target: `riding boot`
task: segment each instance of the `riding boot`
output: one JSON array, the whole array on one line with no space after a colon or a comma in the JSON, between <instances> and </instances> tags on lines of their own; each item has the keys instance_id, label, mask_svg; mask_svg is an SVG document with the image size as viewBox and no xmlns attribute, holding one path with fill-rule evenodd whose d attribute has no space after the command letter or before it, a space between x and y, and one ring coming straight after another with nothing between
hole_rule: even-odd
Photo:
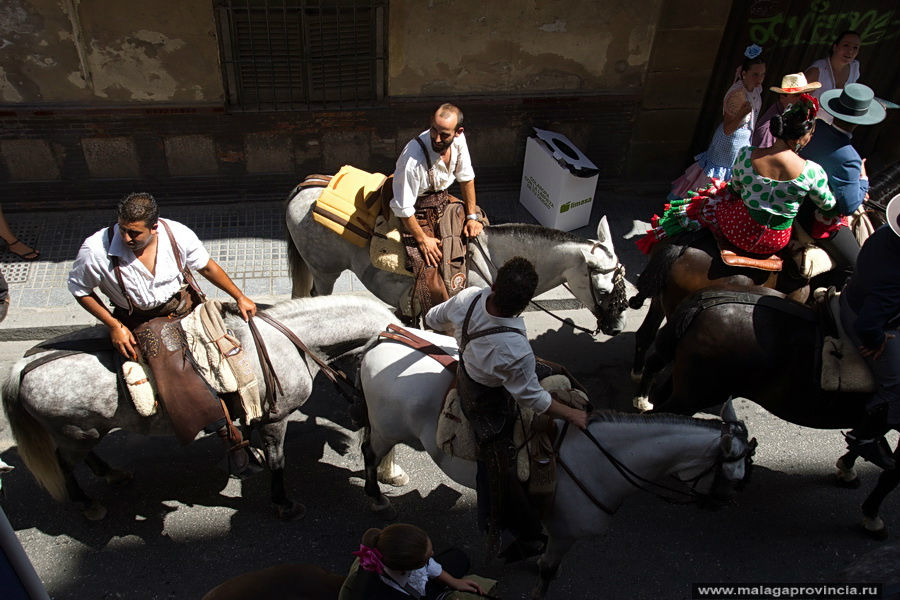
<instances>
[{"instance_id":1,"label":"riding boot","mask_svg":"<svg viewBox=\"0 0 900 600\"><path fill-rule=\"evenodd\" d=\"M884 435L890 428L887 422L888 405L884 403L875 407L868 409L861 424L845 435L848 450L857 454L864 459L887 471L896 468L896 462Z\"/></svg>"},{"instance_id":2,"label":"riding boot","mask_svg":"<svg viewBox=\"0 0 900 600\"><path fill-rule=\"evenodd\" d=\"M247 470L249 463L249 456L245 448L248 444L242 440L240 434L233 426L226 425L218 429L216 433L224 443L227 450L227 455L228 471L230 475L237 476L241 475Z\"/></svg>"}]
</instances>

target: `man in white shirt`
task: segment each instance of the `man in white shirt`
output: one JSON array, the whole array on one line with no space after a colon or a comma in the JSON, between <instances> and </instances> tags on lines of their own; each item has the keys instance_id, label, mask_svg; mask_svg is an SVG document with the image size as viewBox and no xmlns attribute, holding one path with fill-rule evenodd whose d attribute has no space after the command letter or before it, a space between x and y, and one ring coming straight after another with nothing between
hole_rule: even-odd
<instances>
[{"instance_id":1,"label":"man in white shirt","mask_svg":"<svg viewBox=\"0 0 900 600\"><path fill-rule=\"evenodd\" d=\"M537 513L530 504L516 477L512 437L513 401L538 413L564 419L583 430L587 427L588 413L561 403L541 387L536 372L536 361L527 337L524 320L520 315L536 291L538 278L532 264L524 258L516 257L506 262L498 271L494 284L489 288L467 288L451 299L432 308L426 315L426 324L438 331L452 331L461 348L456 382L463 410L473 425L482 456L479 465L477 487L482 527L488 527L490 538L498 538L500 526L508 528L523 542L532 542L540 538L541 531Z\"/></svg>"},{"instance_id":2,"label":"man in white shirt","mask_svg":"<svg viewBox=\"0 0 900 600\"><path fill-rule=\"evenodd\" d=\"M148 193L132 193L119 202L117 224L100 230L85 240L78 254L68 278L68 288L80 305L108 327L113 347L125 358L135 361L138 357L138 345L134 333L135 328L157 317L184 317L200 300L200 291L189 270L194 269L233 298L246 321L256 313L256 304L244 295L225 272L210 256L194 232L182 224L169 220L161 221L154 197ZM219 406L208 410L221 413L215 428L234 450L236 432L219 423L226 416ZM246 453L229 453L233 470L241 470L246 464ZM98 287L111 302L114 308L108 309L96 294ZM161 378L157 376L160 398L164 401Z\"/></svg>"},{"instance_id":3,"label":"man in white shirt","mask_svg":"<svg viewBox=\"0 0 900 600\"><path fill-rule=\"evenodd\" d=\"M397 161L392 183L393 195L390 206L403 225L403 236L408 258L408 267L417 275L417 280L429 281L430 298L419 296L425 310L434 304L447 298L446 288L438 285L437 269L442 258L441 237L437 224L447 205L453 198L446 191L455 180L459 182L466 215L463 232L469 239L477 236L483 228L477 209L474 182L475 176L463 129L463 113L457 106L445 103L438 108L432 116L430 128L420 134L406 145ZM424 289L419 285L417 291Z\"/></svg>"}]
</instances>

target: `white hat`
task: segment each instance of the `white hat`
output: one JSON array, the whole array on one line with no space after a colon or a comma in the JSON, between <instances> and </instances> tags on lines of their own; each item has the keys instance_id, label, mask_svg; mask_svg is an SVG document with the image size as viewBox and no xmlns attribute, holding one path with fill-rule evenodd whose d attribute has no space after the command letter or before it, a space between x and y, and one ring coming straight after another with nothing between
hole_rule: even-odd
<instances>
[{"instance_id":1,"label":"white hat","mask_svg":"<svg viewBox=\"0 0 900 600\"><path fill-rule=\"evenodd\" d=\"M900 217L900 194L896 194L889 202L886 208L886 221L895 234L900 235L900 223L898 223L898 217Z\"/></svg>"},{"instance_id":2,"label":"white hat","mask_svg":"<svg viewBox=\"0 0 900 600\"><path fill-rule=\"evenodd\" d=\"M817 89L821 87L821 82L816 82L808 83L803 72L799 73L789 74L783 77L781 87L770 87L770 90L782 94L805 93Z\"/></svg>"}]
</instances>

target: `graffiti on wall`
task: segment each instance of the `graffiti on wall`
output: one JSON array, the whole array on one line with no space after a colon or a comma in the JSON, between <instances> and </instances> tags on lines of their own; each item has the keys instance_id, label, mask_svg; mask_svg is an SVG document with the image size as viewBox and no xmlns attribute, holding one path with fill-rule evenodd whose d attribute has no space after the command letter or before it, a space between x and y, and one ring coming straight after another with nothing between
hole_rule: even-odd
<instances>
[{"instance_id":1,"label":"graffiti on wall","mask_svg":"<svg viewBox=\"0 0 900 600\"><path fill-rule=\"evenodd\" d=\"M786 15L782 10L775 14L754 16L767 10L758 10L773 4L770 0L762 0L751 11L751 15L748 21L750 41L764 47L774 47L830 45L840 32L850 29L860 33L863 46L876 44L900 36L900 12L896 9L881 9L832 11L830 0L812 0L802 15Z\"/></svg>"}]
</instances>

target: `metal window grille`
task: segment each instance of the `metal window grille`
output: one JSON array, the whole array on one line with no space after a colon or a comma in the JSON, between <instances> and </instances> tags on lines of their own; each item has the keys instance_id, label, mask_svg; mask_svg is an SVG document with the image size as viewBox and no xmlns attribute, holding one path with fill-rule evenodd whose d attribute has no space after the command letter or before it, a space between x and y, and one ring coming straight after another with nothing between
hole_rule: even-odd
<instances>
[{"instance_id":1,"label":"metal window grille","mask_svg":"<svg viewBox=\"0 0 900 600\"><path fill-rule=\"evenodd\" d=\"M384 17L386 0L216 0L216 11L226 91L229 105L236 110L298 110L354 108L371 105L384 96Z\"/></svg>"}]
</instances>

